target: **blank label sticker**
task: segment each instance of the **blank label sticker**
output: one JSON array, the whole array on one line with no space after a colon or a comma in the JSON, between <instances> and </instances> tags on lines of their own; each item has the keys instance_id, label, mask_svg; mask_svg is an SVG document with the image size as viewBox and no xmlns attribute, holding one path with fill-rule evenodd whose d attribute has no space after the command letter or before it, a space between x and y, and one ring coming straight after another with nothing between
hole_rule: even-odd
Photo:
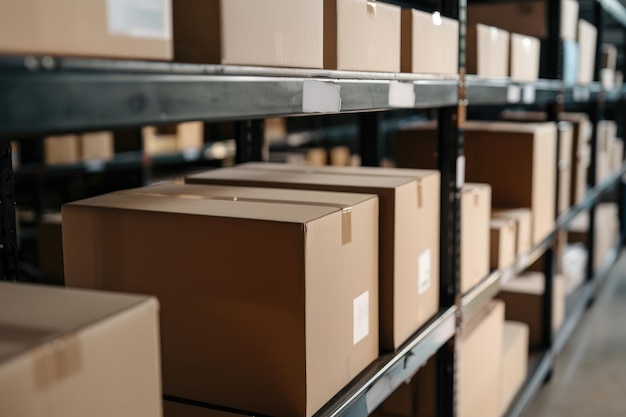
<instances>
[{"instance_id":1,"label":"blank label sticker","mask_svg":"<svg viewBox=\"0 0 626 417\"><path fill-rule=\"evenodd\" d=\"M362 294L353 300L353 345L355 345L368 336L369 332L369 291L367 291Z\"/></svg>"},{"instance_id":2,"label":"blank label sticker","mask_svg":"<svg viewBox=\"0 0 626 417\"><path fill-rule=\"evenodd\" d=\"M536 91L534 86L532 85L525 85L523 91L523 102L526 104L531 104L535 102L535 96L536 98L535 91Z\"/></svg>"},{"instance_id":3,"label":"blank label sticker","mask_svg":"<svg viewBox=\"0 0 626 417\"><path fill-rule=\"evenodd\" d=\"M338 113L341 109L340 85L332 82L312 80L305 80L303 83L303 113Z\"/></svg>"},{"instance_id":4,"label":"blank label sticker","mask_svg":"<svg viewBox=\"0 0 626 417\"><path fill-rule=\"evenodd\" d=\"M457 189L461 189L465 183L465 157L466 156L462 155L457 157L456 166L457 171L456 180L457 184L456 185Z\"/></svg>"},{"instance_id":5,"label":"blank label sticker","mask_svg":"<svg viewBox=\"0 0 626 417\"><path fill-rule=\"evenodd\" d=\"M521 89L519 86L515 85L509 85L507 91L507 101L510 103L517 103L520 101L521 97Z\"/></svg>"},{"instance_id":6,"label":"blank label sticker","mask_svg":"<svg viewBox=\"0 0 626 417\"><path fill-rule=\"evenodd\" d=\"M147 38L167 40L171 39L171 2L167 0L107 0L108 26L109 32L114 35L121 35L142 38Z\"/></svg>"},{"instance_id":7,"label":"blank label sticker","mask_svg":"<svg viewBox=\"0 0 626 417\"><path fill-rule=\"evenodd\" d=\"M431 252L429 248L420 254L418 258L418 295L421 295L429 289L431 285Z\"/></svg>"},{"instance_id":8,"label":"blank label sticker","mask_svg":"<svg viewBox=\"0 0 626 417\"><path fill-rule=\"evenodd\" d=\"M411 108L415 106L415 94L414 87L412 83L403 83L396 81L391 81L389 85L389 95L388 99L390 107L401 108Z\"/></svg>"}]
</instances>

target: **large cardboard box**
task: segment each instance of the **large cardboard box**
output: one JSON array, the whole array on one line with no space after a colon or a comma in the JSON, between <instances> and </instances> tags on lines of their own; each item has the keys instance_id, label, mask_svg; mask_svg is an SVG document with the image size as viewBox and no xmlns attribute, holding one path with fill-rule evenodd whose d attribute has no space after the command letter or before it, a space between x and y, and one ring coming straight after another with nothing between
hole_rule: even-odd
<instances>
[{"instance_id":1,"label":"large cardboard box","mask_svg":"<svg viewBox=\"0 0 626 417\"><path fill-rule=\"evenodd\" d=\"M48 165L61 165L76 164L81 161L78 136L74 135L64 135L60 136L45 137L44 141L44 162Z\"/></svg>"},{"instance_id":2,"label":"large cardboard box","mask_svg":"<svg viewBox=\"0 0 626 417\"><path fill-rule=\"evenodd\" d=\"M163 417L241 417L248 416L245 414L241 414L205 407L190 405L182 403L170 401L163 401Z\"/></svg>"},{"instance_id":3,"label":"large cardboard box","mask_svg":"<svg viewBox=\"0 0 626 417\"><path fill-rule=\"evenodd\" d=\"M500 390L499 395L500 415L504 415L512 401L523 384L526 378L528 370L529 330L527 324L511 321L506 321L504 325L504 329L502 351L502 365L500 371Z\"/></svg>"},{"instance_id":4,"label":"large cardboard box","mask_svg":"<svg viewBox=\"0 0 626 417\"><path fill-rule=\"evenodd\" d=\"M536 81L539 76L540 50L541 46L540 40L537 38L516 33L510 33L510 76L512 80L521 81Z\"/></svg>"},{"instance_id":5,"label":"large cardboard box","mask_svg":"<svg viewBox=\"0 0 626 417\"><path fill-rule=\"evenodd\" d=\"M85 161L94 160L109 160L113 158L114 154L114 143L113 132L107 131L101 131L103 132L84 133L79 136L79 143L81 159Z\"/></svg>"},{"instance_id":6,"label":"large cardboard box","mask_svg":"<svg viewBox=\"0 0 626 417\"><path fill-rule=\"evenodd\" d=\"M130 0L22 0L18 1L4 2L0 16L0 54L27 54L142 59L170 60L172 56L171 13L171 0L154 0L150 1Z\"/></svg>"},{"instance_id":7,"label":"large cardboard box","mask_svg":"<svg viewBox=\"0 0 626 417\"><path fill-rule=\"evenodd\" d=\"M323 68L323 0L272 0L260 1L238 0L185 0L173 2L174 46L175 60L180 62L291 67Z\"/></svg>"},{"instance_id":8,"label":"large cardboard box","mask_svg":"<svg viewBox=\"0 0 626 417\"><path fill-rule=\"evenodd\" d=\"M484 184L473 184L469 183L464 185L461 191L461 236L460 271L461 293L466 293L490 273L490 226L492 194L490 185Z\"/></svg>"},{"instance_id":9,"label":"large cardboard box","mask_svg":"<svg viewBox=\"0 0 626 417\"><path fill-rule=\"evenodd\" d=\"M43 286L7 283L0 283L0 314L2 321L0 328L0 415L15 417L39 417L58 416L69 417L147 416L161 417L161 382L159 342L159 308L157 300L150 297L56 288Z\"/></svg>"},{"instance_id":10,"label":"large cardboard box","mask_svg":"<svg viewBox=\"0 0 626 417\"><path fill-rule=\"evenodd\" d=\"M502 219L509 221L514 221L516 225L516 236L515 253L518 257L526 254L532 248L532 241L531 237L532 233L532 221L531 210L527 208L501 209L497 208L492 210L492 218Z\"/></svg>"},{"instance_id":11,"label":"large cardboard box","mask_svg":"<svg viewBox=\"0 0 626 417\"><path fill-rule=\"evenodd\" d=\"M529 342L531 347L541 347L543 342L542 330L543 308L543 298L545 290L545 275L540 272L526 272L504 286L497 297L506 303L506 319L524 323L529 327ZM553 310L552 325L553 335L559 330L564 320L565 312L565 281L563 276L557 275L553 281L553 297L552 306Z\"/></svg>"},{"instance_id":12,"label":"large cardboard box","mask_svg":"<svg viewBox=\"0 0 626 417\"><path fill-rule=\"evenodd\" d=\"M614 203L601 203L596 206L595 225L595 232L594 236L595 240L594 253L594 269L597 270L602 265L611 249L617 242L619 235L618 206ZM580 243L588 247L589 212L585 211L579 215L568 225L567 232L567 241L570 243Z\"/></svg>"},{"instance_id":13,"label":"large cardboard box","mask_svg":"<svg viewBox=\"0 0 626 417\"><path fill-rule=\"evenodd\" d=\"M342 70L400 72L401 26L401 7L379 2L375 3L367 0L324 0L324 68Z\"/></svg>"},{"instance_id":14,"label":"large cardboard box","mask_svg":"<svg viewBox=\"0 0 626 417\"><path fill-rule=\"evenodd\" d=\"M506 78L509 74L509 64L510 34L506 31L493 26L488 26L481 24L471 24L467 26L466 47L466 69L468 74L474 74L484 78Z\"/></svg>"},{"instance_id":15,"label":"large cardboard box","mask_svg":"<svg viewBox=\"0 0 626 417\"><path fill-rule=\"evenodd\" d=\"M459 33L459 24L457 20L443 17L438 13L433 14L413 9L404 9L402 13L401 68L402 72L445 74L458 74L458 54L453 51L458 51Z\"/></svg>"},{"instance_id":16,"label":"large cardboard box","mask_svg":"<svg viewBox=\"0 0 626 417\"><path fill-rule=\"evenodd\" d=\"M597 28L590 23L584 20L580 19L578 25L578 33L579 55L578 68L579 66L578 82L581 84L587 84L594 81L594 75L596 56L596 50Z\"/></svg>"},{"instance_id":17,"label":"large cardboard box","mask_svg":"<svg viewBox=\"0 0 626 417\"><path fill-rule=\"evenodd\" d=\"M571 200L570 194L572 187L572 168L571 161L573 153L573 138L574 132L573 125L568 122L562 122L558 124L559 132L560 132L558 158L559 181L558 214L561 214L570 208Z\"/></svg>"},{"instance_id":18,"label":"large cardboard box","mask_svg":"<svg viewBox=\"0 0 626 417\"><path fill-rule=\"evenodd\" d=\"M398 347L439 310L439 240L440 174L436 171L409 170L356 167L303 167L283 164L249 163L232 168L209 171L187 177L186 183L302 189L348 192L370 193L378 195L380 202L380 246L380 322L381 350L392 350Z\"/></svg>"},{"instance_id":19,"label":"large cardboard box","mask_svg":"<svg viewBox=\"0 0 626 417\"><path fill-rule=\"evenodd\" d=\"M189 122L176 125L154 126L145 126L142 130L144 153L148 155L154 155L169 154L191 150L196 150L202 148L204 141L204 126L202 122Z\"/></svg>"},{"instance_id":20,"label":"large cardboard box","mask_svg":"<svg viewBox=\"0 0 626 417\"><path fill-rule=\"evenodd\" d=\"M105 195L63 206L63 233L67 285L153 294L161 301L164 391L167 395L275 416L310 416L378 356L378 199L372 195L215 187L209 188L170 184ZM86 238L84 230L91 230L91 239Z\"/></svg>"},{"instance_id":21,"label":"large cardboard box","mask_svg":"<svg viewBox=\"0 0 626 417\"><path fill-rule=\"evenodd\" d=\"M499 381L503 343L505 306L501 301L494 300L471 317L462 329L458 341L458 378L458 395L457 404L459 417L500 417L499 396Z\"/></svg>"},{"instance_id":22,"label":"large cardboard box","mask_svg":"<svg viewBox=\"0 0 626 417\"><path fill-rule=\"evenodd\" d=\"M512 265L516 258L517 223L511 219L503 219L493 215L490 224L490 269L503 269Z\"/></svg>"},{"instance_id":23,"label":"large cardboard box","mask_svg":"<svg viewBox=\"0 0 626 417\"><path fill-rule=\"evenodd\" d=\"M64 270L62 240L62 218L61 213L51 213L43 216L37 230L37 237L39 261L39 268L42 274L41 281L43 283L64 286Z\"/></svg>"}]
</instances>

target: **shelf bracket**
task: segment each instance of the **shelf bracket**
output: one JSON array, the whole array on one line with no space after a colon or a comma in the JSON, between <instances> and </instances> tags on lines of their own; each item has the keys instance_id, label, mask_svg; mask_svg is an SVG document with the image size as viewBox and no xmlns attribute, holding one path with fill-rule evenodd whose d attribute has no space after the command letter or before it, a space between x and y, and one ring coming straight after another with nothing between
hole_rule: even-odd
<instances>
[{"instance_id":1,"label":"shelf bracket","mask_svg":"<svg viewBox=\"0 0 626 417\"><path fill-rule=\"evenodd\" d=\"M0 280L13 281L18 281L18 249L16 227L14 181L12 163L12 153L10 140L6 139L0 139Z\"/></svg>"}]
</instances>

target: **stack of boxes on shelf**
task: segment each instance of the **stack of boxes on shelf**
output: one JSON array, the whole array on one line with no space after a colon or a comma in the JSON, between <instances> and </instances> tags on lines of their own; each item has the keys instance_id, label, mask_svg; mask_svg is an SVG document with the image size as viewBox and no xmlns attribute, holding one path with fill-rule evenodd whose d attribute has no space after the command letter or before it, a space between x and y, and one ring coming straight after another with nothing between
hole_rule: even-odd
<instances>
[{"instance_id":1,"label":"stack of boxes on shelf","mask_svg":"<svg viewBox=\"0 0 626 417\"><path fill-rule=\"evenodd\" d=\"M204 126L202 122L189 122L176 125L154 126L147 126L142 129L143 149L144 153L151 156L167 154L171 154L190 151L197 151L201 149L204 143Z\"/></svg>"},{"instance_id":2,"label":"stack of boxes on shelf","mask_svg":"<svg viewBox=\"0 0 626 417\"><path fill-rule=\"evenodd\" d=\"M48 137L44 139L44 162L48 165L69 165L96 160L99 161L107 161L113 158L114 148L113 133L108 131L85 133L77 135L67 135Z\"/></svg>"}]
</instances>

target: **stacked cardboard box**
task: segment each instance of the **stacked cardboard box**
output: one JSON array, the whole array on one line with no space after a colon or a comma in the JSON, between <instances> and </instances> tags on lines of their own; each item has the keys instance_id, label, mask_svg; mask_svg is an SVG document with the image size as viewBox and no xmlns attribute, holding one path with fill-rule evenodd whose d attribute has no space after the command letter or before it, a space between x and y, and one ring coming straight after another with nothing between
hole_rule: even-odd
<instances>
[{"instance_id":1,"label":"stacked cardboard box","mask_svg":"<svg viewBox=\"0 0 626 417\"><path fill-rule=\"evenodd\" d=\"M470 24L467 28L467 36L466 69L468 74L475 74L481 77L488 78L506 78L509 74L510 33L506 31L495 27L481 24Z\"/></svg>"},{"instance_id":2,"label":"stacked cardboard box","mask_svg":"<svg viewBox=\"0 0 626 417\"><path fill-rule=\"evenodd\" d=\"M515 226L515 235L516 239L515 246L515 256L518 257L525 255L532 247L532 241L531 237L532 233L532 221L531 210L528 208L518 208L516 209L494 209L492 212L492 219L499 219L508 222L514 222Z\"/></svg>"},{"instance_id":3,"label":"stacked cardboard box","mask_svg":"<svg viewBox=\"0 0 626 417\"><path fill-rule=\"evenodd\" d=\"M594 260L593 259L595 271L601 266L610 250L616 243L619 237L618 206L614 203L601 203L596 206L595 227L595 233ZM583 212L570 223L568 227L568 242L587 245L587 235L589 228L589 212Z\"/></svg>"},{"instance_id":4,"label":"stacked cardboard box","mask_svg":"<svg viewBox=\"0 0 626 417\"><path fill-rule=\"evenodd\" d=\"M503 219L500 217L492 215L491 224L490 222L491 232L490 269L503 269L513 264L516 258L516 249L518 233L517 228L517 222L512 219Z\"/></svg>"},{"instance_id":5,"label":"stacked cardboard box","mask_svg":"<svg viewBox=\"0 0 626 417\"><path fill-rule=\"evenodd\" d=\"M578 62L578 84L587 84L594 81L594 75L596 56L596 48L597 30L595 26L585 20L580 19L578 23L578 43L579 47Z\"/></svg>"},{"instance_id":6,"label":"stacked cardboard box","mask_svg":"<svg viewBox=\"0 0 626 417\"><path fill-rule=\"evenodd\" d=\"M86 133L75 135L65 135L48 137L44 139L44 162L48 165L62 165L77 164L84 161L95 160L109 160L113 158L114 152L114 142L112 132L103 131L103 132Z\"/></svg>"},{"instance_id":7,"label":"stacked cardboard box","mask_svg":"<svg viewBox=\"0 0 626 417\"><path fill-rule=\"evenodd\" d=\"M460 276L460 293L466 293L489 274L490 258L490 224L492 193L491 187L486 184L473 184L469 183L464 185L461 191L461 229Z\"/></svg>"},{"instance_id":8,"label":"stacked cardboard box","mask_svg":"<svg viewBox=\"0 0 626 417\"><path fill-rule=\"evenodd\" d=\"M147 126L142 129L144 154L153 155L169 154L191 150L197 150L203 147L204 139L204 127L202 122L190 122L176 125L156 126Z\"/></svg>"},{"instance_id":9,"label":"stacked cardboard box","mask_svg":"<svg viewBox=\"0 0 626 417\"><path fill-rule=\"evenodd\" d=\"M617 125L614 121L604 120L597 123L597 148L596 171L596 182L601 182L607 178L612 172L617 158L614 155L617 130ZM617 145L617 151L619 152L620 145Z\"/></svg>"}]
</instances>

